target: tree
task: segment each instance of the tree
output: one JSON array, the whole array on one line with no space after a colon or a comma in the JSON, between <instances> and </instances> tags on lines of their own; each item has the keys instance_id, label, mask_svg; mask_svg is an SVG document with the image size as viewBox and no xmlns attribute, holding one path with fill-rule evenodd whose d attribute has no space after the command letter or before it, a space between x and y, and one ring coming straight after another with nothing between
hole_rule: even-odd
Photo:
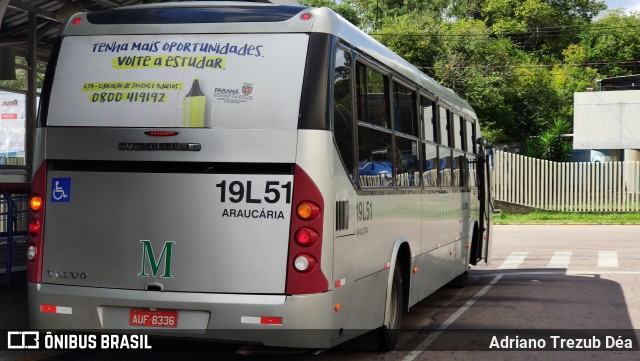
<instances>
[{"instance_id":1,"label":"tree","mask_svg":"<svg viewBox=\"0 0 640 361\"><path fill-rule=\"evenodd\" d=\"M556 1L534 0L485 0L482 4L481 13L485 22L495 33L508 36L518 45L527 50L538 52L538 57L553 56L559 56L563 49L576 40L574 29L589 24L596 15L605 10L606 6L602 0L570 0Z\"/></svg>"},{"instance_id":2,"label":"tree","mask_svg":"<svg viewBox=\"0 0 640 361\"><path fill-rule=\"evenodd\" d=\"M429 73L431 70L429 69L444 50L445 46L442 35L445 31L445 26L442 20L429 12L417 12L409 15L403 15L387 19L384 26L377 31L374 37L406 60ZM424 30L429 28L428 32Z\"/></svg>"},{"instance_id":3,"label":"tree","mask_svg":"<svg viewBox=\"0 0 640 361\"><path fill-rule=\"evenodd\" d=\"M596 69L587 65L582 65L589 61L587 55L588 50L580 45L572 44L564 50L563 54L564 60L553 67L552 72L554 74L553 81L553 85L559 98L561 109L561 116L570 120L573 116L573 100L575 92L583 92L595 87L595 79L601 77Z\"/></svg>"},{"instance_id":4,"label":"tree","mask_svg":"<svg viewBox=\"0 0 640 361\"><path fill-rule=\"evenodd\" d=\"M361 28L367 31L376 31L389 24L394 18L411 14L412 15L422 16L426 14L437 19L444 18L453 1L463 1L461 0L433 0L429 1L415 0L346 0L342 3L347 3L357 10L361 23Z\"/></svg>"},{"instance_id":5,"label":"tree","mask_svg":"<svg viewBox=\"0 0 640 361\"><path fill-rule=\"evenodd\" d=\"M479 118L484 125L483 136L491 142L507 142L521 139L510 128L521 128L517 126L518 118L510 102L514 97L514 89L512 85L516 81L514 68L505 65L516 66L527 61L526 54L516 48L510 40L505 38L495 38L489 35L488 30L484 23L478 20L460 19L454 22L447 24L445 34L443 50L439 53L434 64L433 76L444 85L454 90L473 106Z\"/></svg>"},{"instance_id":6,"label":"tree","mask_svg":"<svg viewBox=\"0 0 640 361\"><path fill-rule=\"evenodd\" d=\"M511 124L508 128L506 133L512 141L521 141L532 136L538 135L552 124L552 120L560 116L562 107L561 100L553 84L553 78L551 73L548 69L534 65L528 64L514 70L514 80L512 84L513 91L509 93L510 97L506 100L511 106L512 111L517 115L517 124Z\"/></svg>"},{"instance_id":7,"label":"tree","mask_svg":"<svg viewBox=\"0 0 640 361\"><path fill-rule=\"evenodd\" d=\"M581 40L578 45L580 49L573 49L573 53L566 54L572 56L572 60L593 63L593 67L604 77L612 77L640 73L640 64L636 62L640 57L640 13L627 14L621 11L611 11L606 15L586 28L580 33Z\"/></svg>"},{"instance_id":8,"label":"tree","mask_svg":"<svg viewBox=\"0 0 640 361\"><path fill-rule=\"evenodd\" d=\"M23 69L16 68L16 80L0 80L0 86L11 89L27 90L27 71ZM44 74L39 72L36 75L36 82L37 88L41 88L44 80ZM16 65L26 66L27 62L25 58L18 56L16 59ZM39 63L43 68L45 67L45 64Z\"/></svg>"},{"instance_id":9,"label":"tree","mask_svg":"<svg viewBox=\"0 0 640 361\"><path fill-rule=\"evenodd\" d=\"M572 148L571 139L564 135L571 133L571 123L563 119L559 118L549 125L547 129L542 132L538 137L532 138L524 142L524 149L523 153L528 156L543 159L560 162L571 160Z\"/></svg>"}]
</instances>

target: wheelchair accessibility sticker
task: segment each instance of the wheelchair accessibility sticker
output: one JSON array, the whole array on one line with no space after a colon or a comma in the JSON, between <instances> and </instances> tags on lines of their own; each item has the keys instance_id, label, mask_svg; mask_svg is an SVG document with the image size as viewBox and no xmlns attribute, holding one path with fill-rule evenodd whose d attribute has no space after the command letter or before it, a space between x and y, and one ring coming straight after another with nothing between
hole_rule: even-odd
<instances>
[{"instance_id":1,"label":"wheelchair accessibility sticker","mask_svg":"<svg viewBox=\"0 0 640 361\"><path fill-rule=\"evenodd\" d=\"M71 178L53 178L51 185L51 202L70 202L71 190Z\"/></svg>"}]
</instances>

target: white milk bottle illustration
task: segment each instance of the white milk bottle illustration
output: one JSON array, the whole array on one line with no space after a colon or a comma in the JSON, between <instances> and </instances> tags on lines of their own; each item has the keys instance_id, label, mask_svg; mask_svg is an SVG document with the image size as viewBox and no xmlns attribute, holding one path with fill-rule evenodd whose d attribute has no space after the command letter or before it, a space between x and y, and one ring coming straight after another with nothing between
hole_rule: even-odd
<instances>
[{"instance_id":1,"label":"white milk bottle illustration","mask_svg":"<svg viewBox=\"0 0 640 361\"><path fill-rule=\"evenodd\" d=\"M184 114L183 119L185 127L204 127L206 101L206 97L202 91L199 84L199 81L196 77L193 81L192 86L189 92L185 97L183 101L183 108Z\"/></svg>"}]
</instances>

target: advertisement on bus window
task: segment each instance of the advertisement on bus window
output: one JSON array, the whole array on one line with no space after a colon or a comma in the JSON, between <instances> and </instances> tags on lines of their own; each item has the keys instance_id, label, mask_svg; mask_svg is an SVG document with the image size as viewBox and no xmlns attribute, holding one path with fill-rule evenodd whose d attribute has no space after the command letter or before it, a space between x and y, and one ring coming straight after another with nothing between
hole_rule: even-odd
<instances>
[{"instance_id":1,"label":"advertisement on bus window","mask_svg":"<svg viewBox=\"0 0 640 361\"><path fill-rule=\"evenodd\" d=\"M64 39L58 61L51 94L48 126L159 127L250 129L255 128L291 129L296 126L308 40L308 34L281 34L276 36L267 34L206 34L202 35L173 35L99 36L68 37Z\"/></svg>"}]
</instances>

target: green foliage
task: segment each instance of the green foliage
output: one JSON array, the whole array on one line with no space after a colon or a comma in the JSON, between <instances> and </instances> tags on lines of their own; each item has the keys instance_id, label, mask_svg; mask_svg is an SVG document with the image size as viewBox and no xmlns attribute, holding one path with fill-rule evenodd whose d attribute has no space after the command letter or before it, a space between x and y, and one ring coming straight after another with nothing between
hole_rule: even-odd
<instances>
[{"instance_id":1,"label":"green foliage","mask_svg":"<svg viewBox=\"0 0 640 361\"><path fill-rule=\"evenodd\" d=\"M0 80L0 86L6 88L23 90L27 90L27 84L26 77L27 79L27 74L26 70L22 69L16 69L16 80ZM44 73L36 73L36 83L38 88L41 88L43 83L44 77ZM27 65L26 59L22 57L16 57L16 65L20 65L25 66Z\"/></svg>"},{"instance_id":2,"label":"green foliage","mask_svg":"<svg viewBox=\"0 0 640 361\"><path fill-rule=\"evenodd\" d=\"M636 212L622 213L582 213L558 212L535 210L527 214L514 214L502 212L493 218L494 224L506 225L513 224L640 224L640 213Z\"/></svg>"},{"instance_id":3,"label":"green foliage","mask_svg":"<svg viewBox=\"0 0 640 361\"><path fill-rule=\"evenodd\" d=\"M569 0L557 1L535 0L485 0L482 4L481 13L485 21L496 34L501 34L510 36L514 42L526 50L535 51L541 56L548 55L558 55L575 39L565 32L560 38L557 32L577 27L587 25L598 13L606 8L604 2L600 0Z\"/></svg>"},{"instance_id":4,"label":"green foliage","mask_svg":"<svg viewBox=\"0 0 640 361\"><path fill-rule=\"evenodd\" d=\"M375 38L410 62L418 67L422 67L425 64L433 64L445 45L441 36L444 32L444 24L439 18L432 16L427 12L399 16L387 19L386 24L377 33L386 35L374 35ZM424 29L430 29L430 33L425 35Z\"/></svg>"},{"instance_id":5,"label":"green foliage","mask_svg":"<svg viewBox=\"0 0 640 361\"><path fill-rule=\"evenodd\" d=\"M440 18L445 15L446 11L452 0L433 0L429 1L413 0L344 0L343 3L349 4L356 9L360 17L361 27L366 30L377 30L387 25L393 18L410 14L414 15L427 13L430 17Z\"/></svg>"},{"instance_id":6,"label":"green foliage","mask_svg":"<svg viewBox=\"0 0 640 361\"><path fill-rule=\"evenodd\" d=\"M572 146L571 139L565 136L572 131L570 122L561 118L554 120L538 137L528 139L524 143L523 154L527 156L559 162L570 161L572 153Z\"/></svg>"},{"instance_id":7,"label":"green foliage","mask_svg":"<svg viewBox=\"0 0 640 361\"><path fill-rule=\"evenodd\" d=\"M561 107L560 111L562 116L566 118L573 118L573 102L574 92L583 92L596 87L595 79L602 77L597 70L589 66L577 66L574 64L582 64L588 62L587 53L587 49L577 44L572 44L565 49L563 53L564 61L554 65L552 72L554 75L553 80L553 85L560 100Z\"/></svg>"},{"instance_id":8,"label":"green foliage","mask_svg":"<svg viewBox=\"0 0 640 361\"><path fill-rule=\"evenodd\" d=\"M487 28L481 20L463 19L453 22L448 22L427 12L399 16L388 21L386 26L380 29L380 33L390 35L378 37L384 44L412 63L417 65L444 85L454 90L468 101L475 109L479 117L488 123L487 129L495 130L484 135L489 141L504 140L512 140L514 133L507 128L517 122L515 111L506 103L512 96L512 88L508 85L514 82L514 71L495 67L506 63L517 64L526 60L526 54L514 47L508 39L491 37ZM424 35L424 29L430 29L428 34ZM399 33L405 36L394 36Z\"/></svg>"},{"instance_id":9,"label":"green foliage","mask_svg":"<svg viewBox=\"0 0 640 361\"><path fill-rule=\"evenodd\" d=\"M602 18L596 21L585 31L581 35L581 40L578 45L582 50L581 54L583 62L598 63L593 65L599 72L607 77L627 75L640 73L640 64L634 62L640 58L640 15L636 14L626 14L620 11L612 11Z\"/></svg>"},{"instance_id":10,"label":"green foliage","mask_svg":"<svg viewBox=\"0 0 640 361\"><path fill-rule=\"evenodd\" d=\"M453 0L449 2L447 10L448 15L454 18L459 19L471 19L482 20L482 8L483 0Z\"/></svg>"}]
</instances>

